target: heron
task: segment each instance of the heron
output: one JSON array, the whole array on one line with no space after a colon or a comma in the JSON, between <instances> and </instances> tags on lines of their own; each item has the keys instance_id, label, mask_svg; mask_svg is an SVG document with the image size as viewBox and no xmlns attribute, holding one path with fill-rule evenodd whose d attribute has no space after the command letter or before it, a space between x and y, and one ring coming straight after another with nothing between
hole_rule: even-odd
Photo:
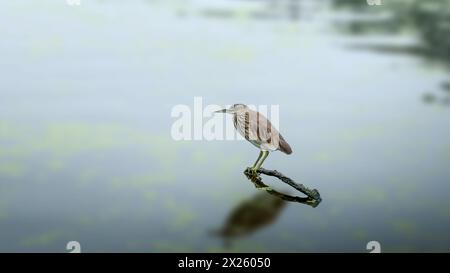
<instances>
[{"instance_id":1,"label":"heron","mask_svg":"<svg viewBox=\"0 0 450 273\"><path fill-rule=\"evenodd\" d=\"M232 114L235 128L245 139L255 146L260 149L260 153L256 161L252 167L247 168L246 172L250 172L251 175L256 176L258 171L269 154L269 152L276 151L278 150L288 155L292 153L292 150L290 146L276 128L274 128L269 120L259 112L251 110L246 104L233 104L231 107L216 111L214 113L225 113Z\"/></svg>"}]
</instances>

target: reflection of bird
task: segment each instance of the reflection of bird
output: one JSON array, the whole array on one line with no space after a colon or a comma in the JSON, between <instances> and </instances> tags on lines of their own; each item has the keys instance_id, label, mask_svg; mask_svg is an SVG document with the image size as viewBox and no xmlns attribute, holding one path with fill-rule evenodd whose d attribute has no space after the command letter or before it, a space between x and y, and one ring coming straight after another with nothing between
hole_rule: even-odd
<instances>
[{"instance_id":1,"label":"reflection of bird","mask_svg":"<svg viewBox=\"0 0 450 273\"><path fill-rule=\"evenodd\" d=\"M284 139L280 133L272 125L268 119L258 112L252 110L243 104L235 104L228 109L216 111L216 113L228 113L233 114L235 128L244 138L261 150L258 158L254 165L249 169L251 173L256 174L256 171L260 168L270 151L274 151L279 150L287 154L291 154L292 150L289 144Z\"/></svg>"},{"instance_id":2,"label":"reflection of bird","mask_svg":"<svg viewBox=\"0 0 450 273\"><path fill-rule=\"evenodd\" d=\"M228 240L235 237L247 235L275 221L287 203L282 199L264 192L260 192L249 199L244 201L236 206L229 214L222 228L215 232L218 235Z\"/></svg>"}]
</instances>

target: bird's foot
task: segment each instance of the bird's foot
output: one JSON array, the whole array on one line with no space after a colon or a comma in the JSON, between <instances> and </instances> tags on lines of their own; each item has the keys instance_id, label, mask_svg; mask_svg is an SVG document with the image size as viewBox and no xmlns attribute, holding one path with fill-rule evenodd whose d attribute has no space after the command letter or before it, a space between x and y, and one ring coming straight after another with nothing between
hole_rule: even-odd
<instances>
[{"instance_id":1,"label":"bird's foot","mask_svg":"<svg viewBox=\"0 0 450 273\"><path fill-rule=\"evenodd\" d=\"M258 180L259 176L259 175L256 168L252 167L248 167L244 172L245 175L253 181L254 180Z\"/></svg>"}]
</instances>

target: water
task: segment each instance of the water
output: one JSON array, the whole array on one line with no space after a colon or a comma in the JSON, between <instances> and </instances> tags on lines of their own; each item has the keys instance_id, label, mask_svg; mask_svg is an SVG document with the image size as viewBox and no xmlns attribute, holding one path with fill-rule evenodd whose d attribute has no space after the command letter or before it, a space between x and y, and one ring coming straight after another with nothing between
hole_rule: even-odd
<instances>
[{"instance_id":1,"label":"water","mask_svg":"<svg viewBox=\"0 0 450 273\"><path fill-rule=\"evenodd\" d=\"M274 252L366 252L366 243L375 240L381 242L382 252L450 251L450 203L449 199L450 155L450 112L444 103L423 103L424 94L433 93L449 79L446 68L409 54L391 54L355 49L355 45L384 41L402 44L418 43L416 36L379 34L375 37L356 37L335 31L333 18L344 15L325 2L300 1L298 13L273 7L269 3L240 1L122 1L82 1L80 6L69 6L63 1L23 1L2 2L0 12L0 63L0 243L0 251L64 252L67 241L78 240L85 252L263 251ZM266 161L264 167L279 170L295 180L320 191L323 202L315 208L295 203L280 203L262 195L241 172L256 160L259 151L244 141L173 141L169 132L174 119L169 115L173 106L179 104L193 105L194 96L202 96L205 104L228 104L240 102L251 104L280 104L281 132L295 151L291 156L273 152ZM214 235L220 228L235 225L242 234L230 242ZM280 190L289 189L276 180L266 179L267 183Z\"/></svg>"}]
</instances>

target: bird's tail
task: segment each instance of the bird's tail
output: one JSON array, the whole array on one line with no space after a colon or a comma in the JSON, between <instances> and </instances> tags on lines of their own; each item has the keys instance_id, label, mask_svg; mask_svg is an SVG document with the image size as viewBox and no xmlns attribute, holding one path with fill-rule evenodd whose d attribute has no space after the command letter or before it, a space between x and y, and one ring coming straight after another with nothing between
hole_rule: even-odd
<instances>
[{"instance_id":1,"label":"bird's tail","mask_svg":"<svg viewBox=\"0 0 450 273\"><path fill-rule=\"evenodd\" d=\"M284 153L289 155L290 154L292 153L292 150L290 146L284 139L281 135L280 133L279 148L279 150Z\"/></svg>"}]
</instances>

